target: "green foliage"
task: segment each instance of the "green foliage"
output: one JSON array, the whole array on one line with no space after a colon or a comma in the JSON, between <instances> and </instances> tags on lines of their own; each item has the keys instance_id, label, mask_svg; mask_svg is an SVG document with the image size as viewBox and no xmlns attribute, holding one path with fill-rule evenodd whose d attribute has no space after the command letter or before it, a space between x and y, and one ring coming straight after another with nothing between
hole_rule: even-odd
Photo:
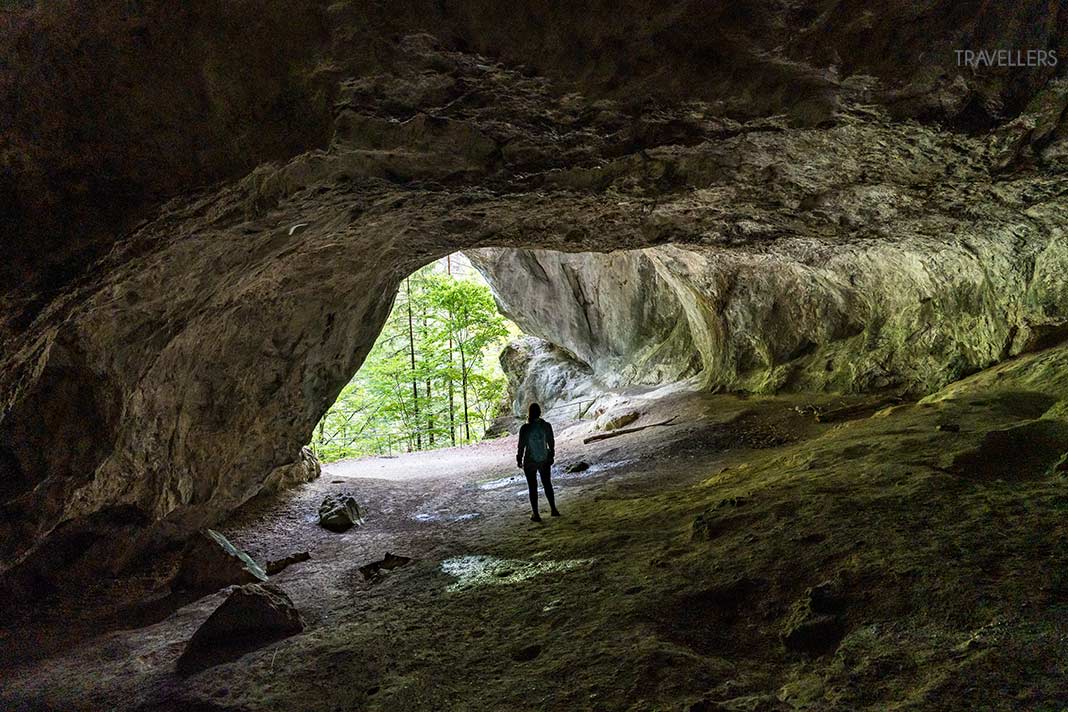
<instances>
[{"instance_id":1,"label":"green foliage","mask_svg":"<svg viewBox=\"0 0 1068 712\"><path fill-rule=\"evenodd\" d=\"M411 276L402 286L384 328L360 370L344 389L316 428L311 445L323 461L362 456L447 447L479 440L492 420L496 417L505 398L506 382L496 359L508 336L515 331L498 312L488 286L478 280L441 274L431 264Z\"/></svg>"}]
</instances>

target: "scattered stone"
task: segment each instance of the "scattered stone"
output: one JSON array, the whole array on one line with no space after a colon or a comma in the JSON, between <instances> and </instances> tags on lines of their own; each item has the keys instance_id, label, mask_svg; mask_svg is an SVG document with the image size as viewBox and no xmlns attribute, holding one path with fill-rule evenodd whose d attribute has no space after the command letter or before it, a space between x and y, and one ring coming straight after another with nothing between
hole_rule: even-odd
<instances>
[{"instance_id":1,"label":"scattered stone","mask_svg":"<svg viewBox=\"0 0 1068 712\"><path fill-rule=\"evenodd\" d=\"M580 461L569 464L565 469L565 473L577 473L586 471L590 468L590 464L584 461Z\"/></svg>"},{"instance_id":2,"label":"scattered stone","mask_svg":"<svg viewBox=\"0 0 1068 712\"><path fill-rule=\"evenodd\" d=\"M249 556L229 542L222 534L210 529L205 529L195 535L186 546L182 556L182 562L173 583L176 588L207 592L215 591L226 586L267 581L267 574L261 566Z\"/></svg>"},{"instance_id":3,"label":"scattered stone","mask_svg":"<svg viewBox=\"0 0 1068 712\"><path fill-rule=\"evenodd\" d=\"M265 567L267 575L274 575L280 572L292 564L309 560L311 558L309 552L304 551L295 553L280 559L269 561Z\"/></svg>"},{"instance_id":4,"label":"scattered stone","mask_svg":"<svg viewBox=\"0 0 1068 712\"><path fill-rule=\"evenodd\" d=\"M937 430L941 432L946 432L959 433L961 430L960 425L956 423L942 423L937 426Z\"/></svg>"},{"instance_id":5,"label":"scattered stone","mask_svg":"<svg viewBox=\"0 0 1068 712\"><path fill-rule=\"evenodd\" d=\"M288 596L283 590L273 584L249 584L233 589L227 598L195 632L178 661L178 674L187 675L232 660L274 641L299 633L304 629L304 621Z\"/></svg>"},{"instance_id":6,"label":"scattered stone","mask_svg":"<svg viewBox=\"0 0 1068 712\"><path fill-rule=\"evenodd\" d=\"M542 647L537 644L533 644L520 648L512 653L512 659L517 662L529 662L539 657L542 651Z\"/></svg>"},{"instance_id":7,"label":"scattered stone","mask_svg":"<svg viewBox=\"0 0 1068 712\"><path fill-rule=\"evenodd\" d=\"M319 508L319 522L322 527L338 533L346 531L354 526L363 524L363 520L358 506L354 497L344 494L330 494L325 497Z\"/></svg>"},{"instance_id":8,"label":"scattered stone","mask_svg":"<svg viewBox=\"0 0 1068 712\"><path fill-rule=\"evenodd\" d=\"M387 552L382 560L373 562L360 567L359 570L367 581L373 583L378 581L390 571L408 564L413 560L409 557L394 554Z\"/></svg>"}]
</instances>

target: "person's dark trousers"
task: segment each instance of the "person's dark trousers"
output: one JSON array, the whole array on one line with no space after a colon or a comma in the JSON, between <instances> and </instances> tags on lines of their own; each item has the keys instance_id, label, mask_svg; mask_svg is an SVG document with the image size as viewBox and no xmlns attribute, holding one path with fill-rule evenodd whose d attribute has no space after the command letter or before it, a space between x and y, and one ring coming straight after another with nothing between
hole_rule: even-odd
<instances>
[{"instance_id":1,"label":"person's dark trousers","mask_svg":"<svg viewBox=\"0 0 1068 712\"><path fill-rule=\"evenodd\" d=\"M525 463L523 468L526 477L532 511L535 516L539 515L537 484L537 477L540 472L542 485L552 512L556 510L554 496L551 480L551 463Z\"/></svg>"}]
</instances>

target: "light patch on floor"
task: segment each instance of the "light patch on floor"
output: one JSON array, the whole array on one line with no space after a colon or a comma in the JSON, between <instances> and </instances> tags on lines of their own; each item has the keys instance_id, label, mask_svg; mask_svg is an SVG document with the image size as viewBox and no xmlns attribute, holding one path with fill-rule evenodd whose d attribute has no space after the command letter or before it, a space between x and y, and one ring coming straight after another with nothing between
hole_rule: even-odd
<instances>
[{"instance_id":1,"label":"light patch on floor","mask_svg":"<svg viewBox=\"0 0 1068 712\"><path fill-rule=\"evenodd\" d=\"M456 515L445 514L438 512L432 512L430 513L417 513L412 516L414 520L422 522L452 522L467 521L479 517L481 513L475 512Z\"/></svg>"},{"instance_id":2,"label":"light patch on floor","mask_svg":"<svg viewBox=\"0 0 1068 712\"><path fill-rule=\"evenodd\" d=\"M493 585L513 585L543 574L552 573L564 573L592 564L594 559L584 559L529 561L513 559L503 559L486 555L469 555L448 559L442 562L441 568L444 573L456 577L457 581L449 586L446 591L453 592Z\"/></svg>"}]
</instances>

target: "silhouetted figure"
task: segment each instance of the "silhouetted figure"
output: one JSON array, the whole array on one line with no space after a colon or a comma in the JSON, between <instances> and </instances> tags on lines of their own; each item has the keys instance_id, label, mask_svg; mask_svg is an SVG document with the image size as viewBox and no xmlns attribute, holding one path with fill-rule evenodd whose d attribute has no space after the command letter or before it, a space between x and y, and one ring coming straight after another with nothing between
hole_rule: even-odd
<instances>
[{"instance_id":1,"label":"silhouetted figure","mask_svg":"<svg viewBox=\"0 0 1068 712\"><path fill-rule=\"evenodd\" d=\"M517 455L517 465L524 470L527 481L532 512L531 521L541 522L538 504L537 481L540 472L542 486L551 509L551 516L561 516L555 505L553 488L551 482L551 467L554 461L555 449L554 437L551 425L540 417L542 408L535 403L529 406L528 422L520 428Z\"/></svg>"}]
</instances>

